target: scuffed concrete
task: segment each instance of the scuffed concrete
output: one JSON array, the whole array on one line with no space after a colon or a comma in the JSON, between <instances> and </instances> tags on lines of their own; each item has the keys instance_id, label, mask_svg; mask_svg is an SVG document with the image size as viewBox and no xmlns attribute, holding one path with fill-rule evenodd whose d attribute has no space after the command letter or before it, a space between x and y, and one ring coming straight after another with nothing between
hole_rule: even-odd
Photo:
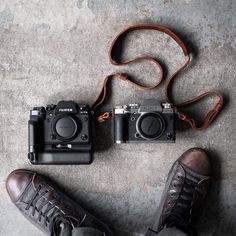
<instances>
[{"instance_id":1,"label":"scuffed concrete","mask_svg":"<svg viewBox=\"0 0 236 236\"><path fill-rule=\"evenodd\" d=\"M235 79L236 69L235 65L236 49L235 31L236 19L236 2L232 0L206 1L195 0L163 1L87 0L81 1L29 1L1 0L0 5L0 154L2 168L0 176L0 236L31 235L38 236L43 234L23 218L17 210L10 202L5 190L5 178L15 168L24 168L36 170L51 177L57 181L76 199L84 206L117 229L138 235L142 235L152 220L152 216L159 203L168 170L175 159L187 149L196 146L207 148L212 158L215 180L199 221L200 236L236 235L235 229L236 219L235 211L236 205L235 197L236 193L235 118ZM224 110L210 128L203 132L194 132L183 124L179 124L176 144L130 145L112 145L111 124L103 124L95 130L97 144L94 163L89 166L31 166L27 159L27 129L28 111L33 106L57 102L63 98L91 104L99 90L104 76L114 71L127 71L145 83L150 83L156 79L159 72L151 65L144 63L118 69L109 65L107 51L112 38L127 25L145 22L159 23L171 28L185 40L193 55L193 60L190 67L178 77L173 89L177 101L181 101L212 89L220 90L224 94L226 102ZM125 58L132 58L139 55L150 54L160 59L167 66L169 74L174 71L184 59L178 46L162 33L152 32L132 33L127 37ZM131 102L138 102L145 98L156 97L163 100L163 84L159 89L147 93L133 88L122 82L114 81L111 100L107 107L111 108L111 104L125 104ZM192 113L202 116L212 103L211 99L193 109Z\"/></svg>"}]
</instances>

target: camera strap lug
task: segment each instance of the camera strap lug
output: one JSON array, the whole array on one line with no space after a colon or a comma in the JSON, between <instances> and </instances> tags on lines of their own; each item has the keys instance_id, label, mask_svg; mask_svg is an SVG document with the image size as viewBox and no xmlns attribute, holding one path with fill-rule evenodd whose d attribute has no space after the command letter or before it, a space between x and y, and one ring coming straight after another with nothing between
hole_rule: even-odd
<instances>
[{"instance_id":1,"label":"camera strap lug","mask_svg":"<svg viewBox=\"0 0 236 236\"><path fill-rule=\"evenodd\" d=\"M192 99L179 104L175 103L170 93L171 89L170 88L172 84L175 77L188 66L191 60L190 54L187 49L183 41L173 32L169 29L165 27L155 24L137 24L139 25L134 25L127 28L118 34L114 39L111 44L109 52L109 60L112 65L117 66L124 66L141 61L147 61L152 63L156 66L160 73L159 79L152 85L143 85L136 82L129 78L127 74L121 73L117 73L111 74L105 77L102 88L98 96L92 106L92 108L95 112L104 102L107 97L107 90L108 82L113 78L117 78L121 80L125 81L136 87L140 89L147 90L151 90L157 87L162 81L164 77L163 69L161 65L154 57L146 56L141 56L128 61L122 62L117 59L117 55L121 54L121 51L119 45L126 34L134 31L141 30L153 30L160 31L170 36L181 48L184 55L186 59L183 65L172 74L167 80L165 88L165 93L166 101L173 104L176 110L176 112L180 120L187 122L194 130L203 130L207 128L213 121L222 108L223 106L223 97L220 93L216 91L212 91L206 92ZM205 118L200 126L197 126L195 119L191 118L177 110L182 109L180 108L188 107L209 96L214 96L219 98L213 110L209 111ZM94 114L98 122L103 122L112 118L114 114L111 112L106 112L101 115Z\"/></svg>"}]
</instances>

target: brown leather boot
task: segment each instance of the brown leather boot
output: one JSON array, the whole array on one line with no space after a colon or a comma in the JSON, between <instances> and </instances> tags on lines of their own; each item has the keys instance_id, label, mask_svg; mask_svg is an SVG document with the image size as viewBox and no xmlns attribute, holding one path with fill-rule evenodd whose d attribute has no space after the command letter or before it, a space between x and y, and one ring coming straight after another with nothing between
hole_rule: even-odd
<instances>
[{"instance_id":1,"label":"brown leather boot","mask_svg":"<svg viewBox=\"0 0 236 236\"><path fill-rule=\"evenodd\" d=\"M41 230L48 234L55 235L59 235L62 226L71 229L75 227L90 227L98 229L107 236L114 235L106 225L90 214L62 192L50 179L31 171L25 170L14 170L8 177L6 183L6 189L12 201L25 217Z\"/></svg>"},{"instance_id":2,"label":"brown leather boot","mask_svg":"<svg viewBox=\"0 0 236 236\"><path fill-rule=\"evenodd\" d=\"M192 218L196 210L199 206L204 198L205 198L210 181L210 176L211 168L209 158L206 153L202 150L198 148L194 148L185 152L173 165L168 175L166 184L159 207L154 219L154 224L148 231L146 235L147 236L155 235L159 232L165 227L176 227L187 233L195 236L196 232L192 226Z\"/></svg>"}]
</instances>

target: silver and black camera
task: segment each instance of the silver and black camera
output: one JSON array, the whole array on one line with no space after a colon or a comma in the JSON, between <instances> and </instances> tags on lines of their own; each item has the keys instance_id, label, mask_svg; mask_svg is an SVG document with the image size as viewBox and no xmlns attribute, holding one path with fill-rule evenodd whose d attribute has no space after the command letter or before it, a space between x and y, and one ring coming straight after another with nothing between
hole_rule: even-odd
<instances>
[{"instance_id":1,"label":"silver and black camera","mask_svg":"<svg viewBox=\"0 0 236 236\"><path fill-rule=\"evenodd\" d=\"M175 142L175 115L173 107L171 103L162 103L155 99L148 99L143 101L142 105L136 104L131 104L123 106L116 106L114 110L114 139L115 143L121 143L144 142L150 142L157 143L161 142L167 143L171 143Z\"/></svg>"},{"instance_id":2,"label":"silver and black camera","mask_svg":"<svg viewBox=\"0 0 236 236\"><path fill-rule=\"evenodd\" d=\"M56 105L52 104L45 107L34 107L30 112L30 118L28 123L29 141L29 151L28 155L29 159L32 164L90 164L92 161L92 149L91 127L90 123L91 119L90 109L88 105L84 104L78 104L72 101L61 101Z\"/></svg>"}]
</instances>

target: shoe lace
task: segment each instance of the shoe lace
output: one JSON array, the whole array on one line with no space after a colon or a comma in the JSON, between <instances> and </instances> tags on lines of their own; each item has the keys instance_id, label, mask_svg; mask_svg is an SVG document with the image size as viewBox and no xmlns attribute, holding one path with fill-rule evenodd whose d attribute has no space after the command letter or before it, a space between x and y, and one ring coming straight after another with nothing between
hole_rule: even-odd
<instances>
[{"instance_id":1,"label":"shoe lace","mask_svg":"<svg viewBox=\"0 0 236 236\"><path fill-rule=\"evenodd\" d=\"M60 210L60 205L63 203L60 201L58 201L57 197L53 195L52 198L53 199L47 200L49 199L43 196L49 192L50 191L46 190L40 193L40 191L42 187L43 186L39 185L36 190L32 196L25 209L26 211L32 208L32 216L34 216L36 211L38 214L38 220L40 223L43 219L45 227L52 225L52 222L54 222L56 218L60 216L62 219L63 214ZM41 203L37 206L37 202L41 199Z\"/></svg>"},{"instance_id":2,"label":"shoe lace","mask_svg":"<svg viewBox=\"0 0 236 236\"><path fill-rule=\"evenodd\" d=\"M197 202L201 196L201 191L198 191L196 187L199 181L195 178L191 176L190 178L185 178L181 191L175 205L172 210L167 216L165 220L163 225L167 227L176 227L189 234L193 236L197 235L197 233L193 226L191 224L192 213L194 205L193 204ZM179 177L182 178L184 177Z\"/></svg>"},{"instance_id":3,"label":"shoe lace","mask_svg":"<svg viewBox=\"0 0 236 236\"><path fill-rule=\"evenodd\" d=\"M62 236L66 235L70 235L70 233L73 227L71 222L70 217L60 216L53 218L52 223L50 229L50 236L54 236L58 235Z\"/></svg>"}]
</instances>

